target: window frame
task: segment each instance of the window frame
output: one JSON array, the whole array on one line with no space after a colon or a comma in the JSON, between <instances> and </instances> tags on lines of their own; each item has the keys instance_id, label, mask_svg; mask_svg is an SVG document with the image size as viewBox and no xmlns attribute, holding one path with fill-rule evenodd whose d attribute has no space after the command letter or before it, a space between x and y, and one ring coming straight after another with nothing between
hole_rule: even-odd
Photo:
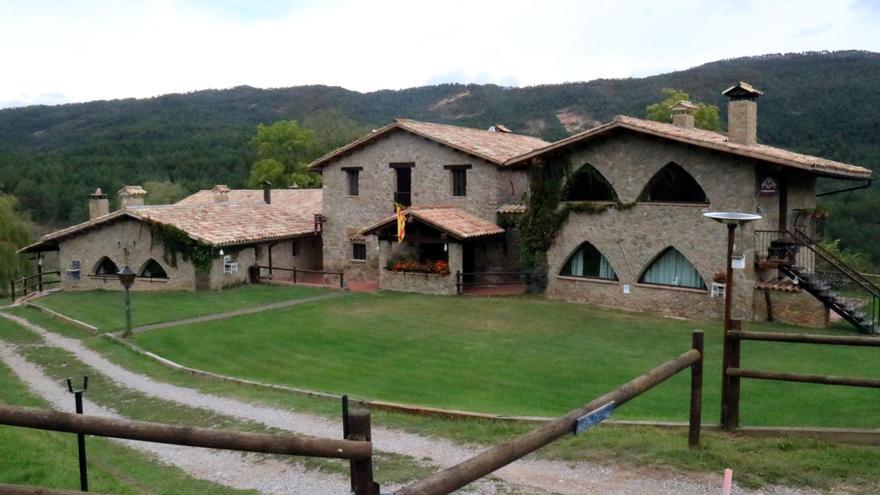
<instances>
[{"instance_id":1,"label":"window frame","mask_svg":"<svg viewBox=\"0 0 880 495\"><path fill-rule=\"evenodd\" d=\"M346 173L347 193L348 196L359 196L359 181L360 173L363 169L363 167L343 167L342 170Z\"/></svg>"},{"instance_id":2,"label":"window frame","mask_svg":"<svg viewBox=\"0 0 880 495\"><path fill-rule=\"evenodd\" d=\"M367 259L367 253L366 242L362 241L354 241L350 244L352 245L351 258L352 261L365 262ZM362 252L362 258L360 256Z\"/></svg>"},{"instance_id":3,"label":"window frame","mask_svg":"<svg viewBox=\"0 0 880 495\"><path fill-rule=\"evenodd\" d=\"M471 168L471 165L467 164L461 164L459 165L445 165L444 168L450 171L450 175L451 195L454 197L467 197L467 170Z\"/></svg>"},{"instance_id":4,"label":"window frame","mask_svg":"<svg viewBox=\"0 0 880 495\"><path fill-rule=\"evenodd\" d=\"M592 243L588 241L583 241L569 254L559 271L558 276L568 278L579 280L587 280L619 283L619 278L613 266L605 255ZM598 271L599 275L575 275L571 273L570 264L574 257L587 246L591 247L599 257L598 261L599 265ZM604 259L613 276L612 278L605 277L601 276L601 260ZM565 273L567 267L569 273Z\"/></svg>"},{"instance_id":5,"label":"window frame","mask_svg":"<svg viewBox=\"0 0 880 495\"><path fill-rule=\"evenodd\" d=\"M655 256L651 260L642 271L637 280L637 284L651 287L689 290L693 291L708 292L709 290L705 280L696 267L684 254L673 246L668 246ZM702 286L698 287L690 285L674 284L669 284L645 281L645 278L648 272L656 263L671 251L676 252L682 259L688 263L702 282Z\"/></svg>"}]
</instances>

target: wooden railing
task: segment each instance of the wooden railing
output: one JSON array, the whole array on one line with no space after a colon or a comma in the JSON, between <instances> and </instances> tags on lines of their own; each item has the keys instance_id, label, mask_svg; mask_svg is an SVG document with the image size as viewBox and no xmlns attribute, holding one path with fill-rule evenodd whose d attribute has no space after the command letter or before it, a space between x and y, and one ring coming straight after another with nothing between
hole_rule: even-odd
<instances>
[{"instance_id":1,"label":"wooden railing","mask_svg":"<svg viewBox=\"0 0 880 495\"><path fill-rule=\"evenodd\" d=\"M486 287L516 285L529 285L531 282L531 274L527 272L509 271L483 272L466 272L456 271L456 293L461 296L464 292L466 287Z\"/></svg>"},{"instance_id":2,"label":"wooden railing","mask_svg":"<svg viewBox=\"0 0 880 495\"><path fill-rule=\"evenodd\" d=\"M725 335L725 347L727 355L723 357L723 377L726 393L722 394L721 411L721 426L726 431L734 431L740 424L740 384L741 378L859 387L880 388L880 379L813 374L778 372L741 368L741 341L750 341L845 346L880 347L880 337L865 337L744 331L740 330L742 321L734 320L734 329Z\"/></svg>"},{"instance_id":3,"label":"wooden railing","mask_svg":"<svg viewBox=\"0 0 880 495\"><path fill-rule=\"evenodd\" d=\"M288 272L292 274L292 281L294 284L298 282L298 274L315 274L328 275L338 277L339 283L339 288L341 289L345 287L344 280L344 273L342 272L304 269L293 267L294 268L258 265L258 267L261 271L260 278L271 278L274 271ZM269 277L263 277L262 273L264 270L268 272Z\"/></svg>"},{"instance_id":4,"label":"wooden railing","mask_svg":"<svg viewBox=\"0 0 880 495\"><path fill-rule=\"evenodd\" d=\"M16 279L10 280L10 287L9 294L13 304L18 297L23 297L31 293L37 292L41 292L48 287L57 284L61 284L60 271L55 271L39 272L35 274Z\"/></svg>"}]
</instances>

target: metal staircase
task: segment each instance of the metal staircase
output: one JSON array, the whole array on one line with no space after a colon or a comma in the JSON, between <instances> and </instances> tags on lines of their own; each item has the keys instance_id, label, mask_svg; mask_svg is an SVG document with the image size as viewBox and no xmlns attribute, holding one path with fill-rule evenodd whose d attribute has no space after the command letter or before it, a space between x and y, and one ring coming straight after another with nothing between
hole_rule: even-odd
<instances>
[{"instance_id":1,"label":"metal staircase","mask_svg":"<svg viewBox=\"0 0 880 495\"><path fill-rule=\"evenodd\" d=\"M783 274L795 281L799 286L860 331L870 334L880 332L880 288L857 271L825 249L812 238L796 227L794 230L774 231L756 231L756 250L765 258L758 264L768 268L775 267Z\"/></svg>"}]
</instances>

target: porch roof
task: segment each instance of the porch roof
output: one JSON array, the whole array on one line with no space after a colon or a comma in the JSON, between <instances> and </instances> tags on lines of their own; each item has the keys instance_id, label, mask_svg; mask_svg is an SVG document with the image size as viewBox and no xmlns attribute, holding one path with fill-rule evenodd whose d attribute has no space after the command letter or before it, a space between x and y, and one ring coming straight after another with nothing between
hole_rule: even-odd
<instances>
[{"instance_id":1,"label":"porch roof","mask_svg":"<svg viewBox=\"0 0 880 495\"><path fill-rule=\"evenodd\" d=\"M454 207L450 206L411 206L403 212L409 219L415 219L441 231L458 240L463 240L492 235L502 234L505 230L501 227L493 223ZM360 231L360 235L372 235L385 228L396 223L396 215L392 215Z\"/></svg>"}]
</instances>

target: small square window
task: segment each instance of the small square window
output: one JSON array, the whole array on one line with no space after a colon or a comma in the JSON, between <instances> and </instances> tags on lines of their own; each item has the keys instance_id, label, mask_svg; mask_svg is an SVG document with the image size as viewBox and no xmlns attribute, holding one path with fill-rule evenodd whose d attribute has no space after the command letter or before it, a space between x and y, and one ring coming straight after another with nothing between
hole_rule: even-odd
<instances>
[{"instance_id":1,"label":"small square window","mask_svg":"<svg viewBox=\"0 0 880 495\"><path fill-rule=\"evenodd\" d=\"M357 260L366 260L367 256L366 255L366 244L361 242L356 242L352 244L352 259Z\"/></svg>"},{"instance_id":2,"label":"small square window","mask_svg":"<svg viewBox=\"0 0 880 495\"><path fill-rule=\"evenodd\" d=\"M348 195L355 196L359 195L359 170L355 169L348 169L346 171L348 187Z\"/></svg>"},{"instance_id":3,"label":"small square window","mask_svg":"<svg viewBox=\"0 0 880 495\"><path fill-rule=\"evenodd\" d=\"M467 168L455 168L451 170L452 176L453 196L467 196Z\"/></svg>"}]
</instances>

